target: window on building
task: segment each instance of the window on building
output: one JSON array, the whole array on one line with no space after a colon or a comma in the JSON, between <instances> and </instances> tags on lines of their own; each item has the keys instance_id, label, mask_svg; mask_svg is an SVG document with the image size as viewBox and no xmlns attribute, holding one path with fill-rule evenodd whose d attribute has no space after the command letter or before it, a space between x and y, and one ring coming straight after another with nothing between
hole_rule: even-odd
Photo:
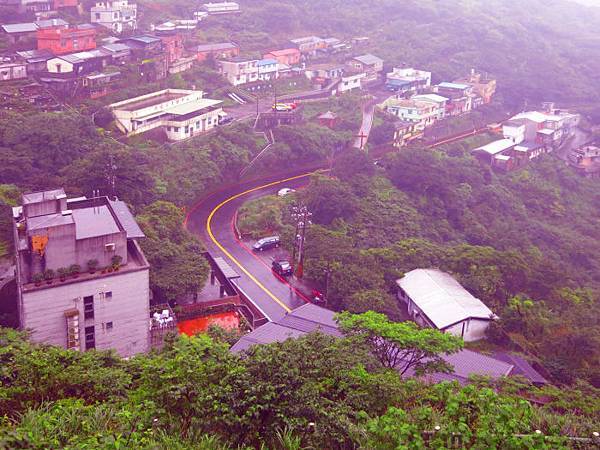
<instances>
[{"instance_id":1,"label":"window on building","mask_svg":"<svg viewBox=\"0 0 600 450\"><path fill-rule=\"evenodd\" d=\"M108 291L104 293L105 300L106 299L112 299L112 291Z\"/></svg>"},{"instance_id":2,"label":"window on building","mask_svg":"<svg viewBox=\"0 0 600 450\"><path fill-rule=\"evenodd\" d=\"M179 132L179 127L175 127L173 128L174 132Z\"/></svg>"},{"instance_id":3,"label":"window on building","mask_svg":"<svg viewBox=\"0 0 600 450\"><path fill-rule=\"evenodd\" d=\"M95 349L95 327L93 326L87 326L89 327L85 327L85 348L86 350Z\"/></svg>"},{"instance_id":4,"label":"window on building","mask_svg":"<svg viewBox=\"0 0 600 450\"><path fill-rule=\"evenodd\" d=\"M107 322L106 325L106 331L112 331L113 327L113 322L111 321L112 322Z\"/></svg>"},{"instance_id":5,"label":"window on building","mask_svg":"<svg viewBox=\"0 0 600 450\"><path fill-rule=\"evenodd\" d=\"M79 44L77 39L74 39L73 42L73 47L74 49L78 49L79 48Z\"/></svg>"},{"instance_id":6,"label":"window on building","mask_svg":"<svg viewBox=\"0 0 600 450\"><path fill-rule=\"evenodd\" d=\"M99 20L101 16L100 13L95 13L95 17L98 21Z\"/></svg>"},{"instance_id":7,"label":"window on building","mask_svg":"<svg viewBox=\"0 0 600 450\"><path fill-rule=\"evenodd\" d=\"M189 126L185 126L184 130L185 134L188 134L189 132Z\"/></svg>"},{"instance_id":8,"label":"window on building","mask_svg":"<svg viewBox=\"0 0 600 450\"><path fill-rule=\"evenodd\" d=\"M62 70L61 64L56 64L56 69L57 73L61 73L61 68Z\"/></svg>"},{"instance_id":9,"label":"window on building","mask_svg":"<svg viewBox=\"0 0 600 450\"><path fill-rule=\"evenodd\" d=\"M94 317L94 297L92 296L87 296L83 298L84 312L84 320L93 319Z\"/></svg>"}]
</instances>

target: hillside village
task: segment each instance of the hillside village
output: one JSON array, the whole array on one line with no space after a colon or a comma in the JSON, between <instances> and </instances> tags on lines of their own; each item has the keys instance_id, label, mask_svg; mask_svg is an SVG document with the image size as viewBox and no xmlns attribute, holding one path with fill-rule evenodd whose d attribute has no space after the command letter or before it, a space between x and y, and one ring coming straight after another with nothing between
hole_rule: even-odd
<instances>
[{"instance_id":1,"label":"hillside village","mask_svg":"<svg viewBox=\"0 0 600 450\"><path fill-rule=\"evenodd\" d=\"M27 422L18 415L58 400L60 412L115 402L143 435L133 447L170 448L164 429L200 446L205 436L218 436L214 449L235 436L242 445L292 449L309 442L316 448L395 448L407 443L456 447L482 441L486 447L546 448L553 443L598 444L596 400L597 374L594 326L581 312L594 306L596 284L594 252L597 197L589 194L600 175L600 148L584 113L549 102L510 110L502 101L502 79L477 67L445 78L426 64L383 59L369 36L291 35L277 45L249 45L206 32L210 23L235 26L246 5L229 1L196 4L190 14L149 22L144 5L130 0L0 0L0 113L14 122L0 136L0 147L18 169L0 184L0 203L6 215L0 224L11 243L0 242L0 270L0 358L9 366L0 388L0 447L26 443L40 432L4 435L3 431ZM58 371L87 357L90 380L103 370L117 393L66 403L85 395L68 387L79 379L70 372L36 399L10 403L22 393L46 388L38 365L13 356L21 353L53 358ZM31 156L17 129L26 116L68 122L57 141L48 144L50 159L64 159L48 177L48 160ZM417 411L420 426L399 432L396 427L406 424L411 401L427 405ZM19 364L28 363L40 386L19 387ZM19 183L35 169L37 178L48 178L48 184L30 191ZM294 421L298 446L284 444L289 423ZM31 140L40 147L54 139L50 128ZM487 420L491 437L470 435ZM314 396L306 405L293 396L306 389ZM286 419L266 417L293 403ZM125 402L148 409L140 413L126 413ZM122 432L127 449L136 430ZM352 396L373 399L366 408ZM466 422L452 408L472 414ZM65 436L58 436L53 445L66 445ZM567 236L581 233L579 246ZM122 442L115 432L105 442ZM581 191L587 203L574 204Z\"/></svg>"}]
</instances>

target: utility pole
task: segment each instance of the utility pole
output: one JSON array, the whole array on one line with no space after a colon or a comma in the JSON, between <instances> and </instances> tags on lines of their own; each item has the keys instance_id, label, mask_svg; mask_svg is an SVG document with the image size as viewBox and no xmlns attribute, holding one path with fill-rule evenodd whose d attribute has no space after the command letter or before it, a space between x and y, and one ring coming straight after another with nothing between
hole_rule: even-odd
<instances>
[{"instance_id":1,"label":"utility pole","mask_svg":"<svg viewBox=\"0 0 600 450\"><path fill-rule=\"evenodd\" d=\"M292 218L294 218L296 222L296 227L292 260L295 264L296 268L296 277L301 279L303 275L304 253L304 247L306 239L306 231L309 224L309 219L312 215L305 205L300 204L292 207Z\"/></svg>"}]
</instances>

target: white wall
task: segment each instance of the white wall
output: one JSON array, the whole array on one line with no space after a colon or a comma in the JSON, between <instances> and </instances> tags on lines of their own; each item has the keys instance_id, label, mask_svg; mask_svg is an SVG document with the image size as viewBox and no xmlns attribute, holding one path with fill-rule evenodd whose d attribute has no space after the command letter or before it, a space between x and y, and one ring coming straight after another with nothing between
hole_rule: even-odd
<instances>
[{"instance_id":1,"label":"white wall","mask_svg":"<svg viewBox=\"0 0 600 450\"><path fill-rule=\"evenodd\" d=\"M85 350L85 326L95 325L96 349L115 349L121 356L126 357L149 350L149 269L132 272L118 272L111 275L72 283L55 281L51 287L23 293L22 303L23 307L21 321L23 327L32 330L31 340L66 347L67 331L65 311L75 308L79 311L80 325L80 338L81 350ZM84 322L83 307L83 296L94 295L94 319ZM105 298L100 294L108 291L112 292L112 298ZM113 328L110 332L106 330L106 323L113 321Z\"/></svg>"},{"instance_id":2,"label":"white wall","mask_svg":"<svg viewBox=\"0 0 600 450\"><path fill-rule=\"evenodd\" d=\"M60 58L53 58L47 61L47 66L48 72L53 73L69 73L73 71L73 64L70 63Z\"/></svg>"},{"instance_id":3,"label":"white wall","mask_svg":"<svg viewBox=\"0 0 600 450\"><path fill-rule=\"evenodd\" d=\"M468 319L445 329L443 331L457 336L462 337L465 342L470 342L479 340L485 338L485 331L489 326L490 320Z\"/></svg>"}]
</instances>

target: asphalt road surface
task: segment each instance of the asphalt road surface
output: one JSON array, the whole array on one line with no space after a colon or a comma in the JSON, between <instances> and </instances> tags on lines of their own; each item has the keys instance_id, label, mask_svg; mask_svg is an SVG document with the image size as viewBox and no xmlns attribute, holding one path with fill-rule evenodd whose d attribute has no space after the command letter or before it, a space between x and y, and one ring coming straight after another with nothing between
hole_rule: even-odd
<instances>
[{"instance_id":1,"label":"asphalt road surface","mask_svg":"<svg viewBox=\"0 0 600 450\"><path fill-rule=\"evenodd\" d=\"M277 320L293 309L306 303L307 299L291 285L273 273L269 264L270 257L277 255L278 249L261 252L260 257L251 250L247 244L239 240L234 231L233 225L236 212L246 201L266 195L274 194L283 187L298 188L307 184L310 174L304 171L281 176L246 182L217 191L191 209L186 220L187 228L205 242L208 249L214 257L222 256L240 276L236 283L243 292L263 313L271 321Z\"/></svg>"}]
</instances>

